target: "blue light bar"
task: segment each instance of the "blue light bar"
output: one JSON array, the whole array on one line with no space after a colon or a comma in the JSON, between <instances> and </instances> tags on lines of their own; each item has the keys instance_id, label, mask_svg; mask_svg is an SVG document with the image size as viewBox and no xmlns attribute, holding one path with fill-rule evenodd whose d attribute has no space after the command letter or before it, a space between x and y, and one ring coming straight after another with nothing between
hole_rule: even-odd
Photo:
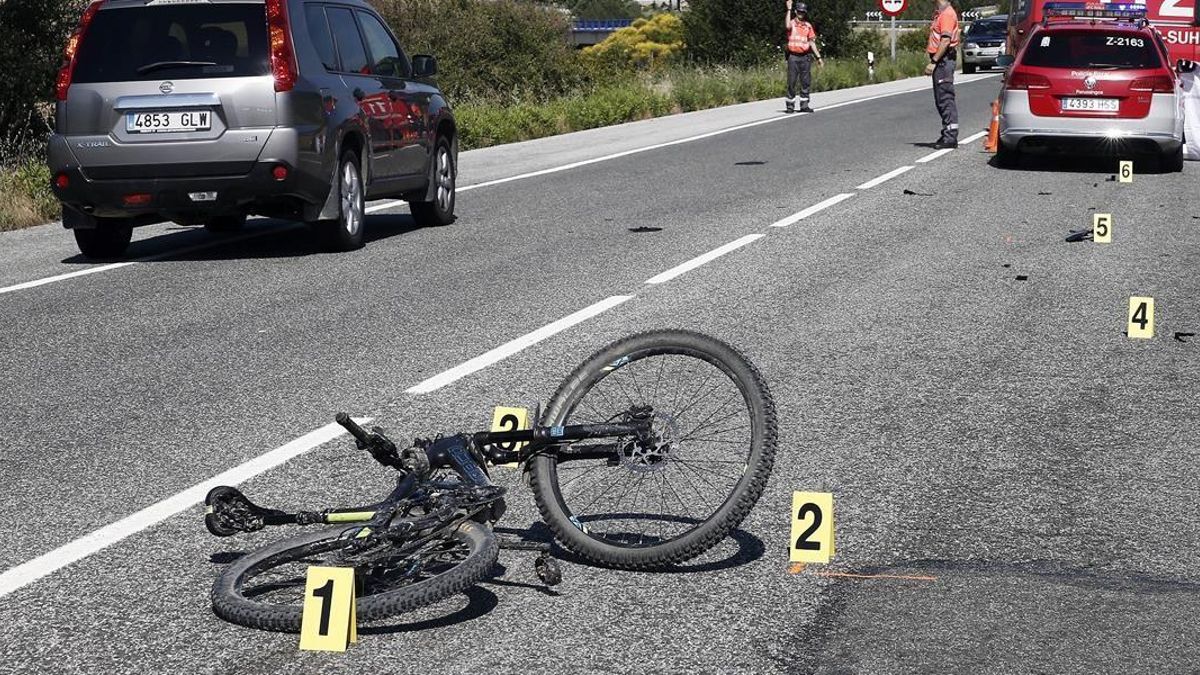
<instances>
[{"instance_id":1,"label":"blue light bar","mask_svg":"<svg viewBox=\"0 0 1200 675\"><path fill-rule=\"evenodd\" d=\"M1127 3L1116 4L1093 2L1052 2L1044 4L1043 13L1045 18L1057 17L1140 20L1146 18L1146 7L1143 5Z\"/></svg>"}]
</instances>

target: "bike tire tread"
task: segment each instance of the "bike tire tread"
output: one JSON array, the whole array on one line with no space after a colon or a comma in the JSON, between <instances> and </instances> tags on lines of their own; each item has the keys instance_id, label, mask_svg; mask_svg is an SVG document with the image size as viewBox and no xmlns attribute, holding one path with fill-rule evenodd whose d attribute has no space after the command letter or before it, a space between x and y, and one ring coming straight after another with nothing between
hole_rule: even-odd
<instances>
[{"instance_id":1,"label":"bike tire tread","mask_svg":"<svg viewBox=\"0 0 1200 675\"><path fill-rule=\"evenodd\" d=\"M759 459L755 464L751 481L739 492L732 506L714 521L705 521L703 535L695 537L688 536L662 545L643 548L623 548L601 543L589 537L580 538L555 501L551 487L544 484L536 467L530 470L530 483L539 511L559 542L576 555L593 564L630 571L652 571L666 568L691 559L710 549L740 525L755 505L765 489L773 467L777 447L778 427L774 402L761 372L742 352L722 341L696 332L681 330L649 331L630 336L606 346L592 355L561 383L547 405L547 418L560 412L555 405L589 380L595 371L589 365L603 363L611 354L634 349L637 345L655 340L666 342L673 341L693 348L727 350L747 370L749 391L759 393L763 431Z\"/></svg>"}]
</instances>

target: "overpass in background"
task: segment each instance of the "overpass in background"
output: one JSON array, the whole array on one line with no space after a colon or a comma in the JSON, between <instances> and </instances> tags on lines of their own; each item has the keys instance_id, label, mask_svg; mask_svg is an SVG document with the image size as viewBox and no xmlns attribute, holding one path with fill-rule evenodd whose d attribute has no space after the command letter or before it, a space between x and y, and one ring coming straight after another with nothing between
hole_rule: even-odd
<instances>
[{"instance_id":1,"label":"overpass in background","mask_svg":"<svg viewBox=\"0 0 1200 675\"><path fill-rule=\"evenodd\" d=\"M579 48L593 45L602 41L615 31L632 25L633 19L605 19L603 20L573 20L571 26L571 43L574 47Z\"/></svg>"}]
</instances>

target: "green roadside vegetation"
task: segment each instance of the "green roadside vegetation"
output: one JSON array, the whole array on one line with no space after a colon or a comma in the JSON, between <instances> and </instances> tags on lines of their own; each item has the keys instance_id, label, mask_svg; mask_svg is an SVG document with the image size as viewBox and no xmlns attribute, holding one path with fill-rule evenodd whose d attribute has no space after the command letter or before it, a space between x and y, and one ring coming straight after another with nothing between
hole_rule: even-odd
<instances>
[{"instance_id":1,"label":"green roadside vegetation","mask_svg":"<svg viewBox=\"0 0 1200 675\"><path fill-rule=\"evenodd\" d=\"M429 53L439 57L439 84L456 110L464 148L477 148L676 113L783 96L785 87L783 1L691 0L684 12L646 10L627 0L371 0L389 22L408 54ZM54 220L59 212L43 162L47 135L53 127L51 95L64 44L87 0L8 1L0 3L0 62L12 65L21 78L0 78L0 231ZM915 37L902 40L896 63L884 57L887 46L883 33L851 29L849 21L857 10L844 0L809 0L810 17L816 25L827 60L824 69L814 69L815 92L868 84L865 52L874 50L878 60L874 81L882 82L920 74L926 62ZM594 47L577 51L569 41L572 18L637 17L634 24Z\"/></svg>"},{"instance_id":2,"label":"green roadside vegetation","mask_svg":"<svg viewBox=\"0 0 1200 675\"><path fill-rule=\"evenodd\" d=\"M666 115L785 96L785 71L777 66L731 66L700 69L686 68L671 69L654 75L544 102L517 103L501 106L471 103L456 106L455 110L462 132L462 145L467 149L514 142ZM907 53L900 56L895 64L886 60L877 66L874 80L869 79L866 63L839 59L828 60L824 68L814 69L813 91L826 91L920 75L928 61L922 54Z\"/></svg>"}]
</instances>

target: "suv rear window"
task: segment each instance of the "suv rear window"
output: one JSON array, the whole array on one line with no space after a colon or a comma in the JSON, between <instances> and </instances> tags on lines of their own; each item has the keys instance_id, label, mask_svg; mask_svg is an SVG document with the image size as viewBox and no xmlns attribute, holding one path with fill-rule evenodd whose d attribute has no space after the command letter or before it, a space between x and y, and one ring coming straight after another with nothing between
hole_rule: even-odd
<instances>
[{"instance_id":1,"label":"suv rear window","mask_svg":"<svg viewBox=\"0 0 1200 675\"><path fill-rule=\"evenodd\" d=\"M265 5L260 3L206 4L192 5L165 5L102 10L96 14L79 49L73 81L83 83L260 76L270 74L267 41Z\"/></svg>"},{"instance_id":2,"label":"suv rear window","mask_svg":"<svg viewBox=\"0 0 1200 675\"><path fill-rule=\"evenodd\" d=\"M1042 31L1031 36L1022 60L1022 66L1083 69L1145 69L1161 67L1162 62L1152 37L1144 33L1087 31Z\"/></svg>"}]
</instances>

